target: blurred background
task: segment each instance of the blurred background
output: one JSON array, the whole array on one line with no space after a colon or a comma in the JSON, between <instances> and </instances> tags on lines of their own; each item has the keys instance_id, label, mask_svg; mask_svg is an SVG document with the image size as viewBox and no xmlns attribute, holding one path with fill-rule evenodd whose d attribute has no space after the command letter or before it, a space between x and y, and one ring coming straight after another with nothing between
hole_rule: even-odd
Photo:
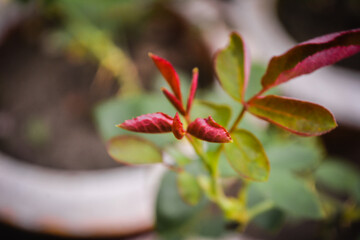
<instances>
[{"instance_id":1,"label":"blurred background","mask_svg":"<svg viewBox=\"0 0 360 240\"><path fill-rule=\"evenodd\" d=\"M296 43L327 33L360 27L360 0L104 0L0 0L0 236L27 239L91 238L96 239L156 239L153 230L155 219L154 207L161 177L164 170L159 166L130 169L115 162L107 155L105 145L108 139L123 132L113 126L123 120L144 113L161 110L172 115L173 110L163 99L158 90L164 84L157 70L147 55L149 51L167 59L173 64L186 85L190 80L191 69L198 67L200 71L200 94L219 87L214 78L213 55L217 49L224 47L231 31L238 31L249 45L255 68L252 75L258 82L270 57L281 54ZM333 111L339 123L339 127L321 139L328 156L340 158L353 169L360 169L360 68L360 54L331 67L287 84L280 90L286 95L314 101L324 105ZM291 235L295 239L318 239L315 234L321 227L311 221L285 228L269 235L261 229L249 228L242 239L286 239ZM326 239L359 239L359 221L347 226L334 227L337 221L327 222L334 236ZM154 139L162 147L170 144L172 140L166 136ZM290 234L304 228L309 229L302 234ZM339 198L348 200L348 196L340 191Z\"/></svg>"}]
</instances>

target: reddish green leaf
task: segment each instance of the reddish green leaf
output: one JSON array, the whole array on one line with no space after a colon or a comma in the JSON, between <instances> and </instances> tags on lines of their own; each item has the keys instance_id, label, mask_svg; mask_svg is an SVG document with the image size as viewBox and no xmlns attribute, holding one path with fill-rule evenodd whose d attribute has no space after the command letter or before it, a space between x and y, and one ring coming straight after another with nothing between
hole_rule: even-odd
<instances>
[{"instance_id":1,"label":"reddish green leaf","mask_svg":"<svg viewBox=\"0 0 360 240\"><path fill-rule=\"evenodd\" d=\"M231 134L234 142L229 144L225 144L225 154L230 164L236 172L245 178L254 181L265 181L268 179L270 168L268 159L262 145L258 139L251 133L245 130L237 130Z\"/></svg>"},{"instance_id":2,"label":"reddish green leaf","mask_svg":"<svg viewBox=\"0 0 360 240\"><path fill-rule=\"evenodd\" d=\"M215 68L217 76L222 86L227 93L236 100L243 101L248 80L249 73L250 69L250 65L249 56L247 52L245 44L240 35L236 33L232 33L230 37L230 42L228 46L224 49L217 52L215 59Z\"/></svg>"},{"instance_id":3,"label":"reddish green leaf","mask_svg":"<svg viewBox=\"0 0 360 240\"><path fill-rule=\"evenodd\" d=\"M223 143L232 142L230 135L225 128L220 125L213 120L211 116L207 117L209 118L198 118L194 121L190 123L187 129L187 132L196 137L203 140L211 142Z\"/></svg>"},{"instance_id":4,"label":"reddish green leaf","mask_svg":"<svg viewBox=\"0 0 360 240\"><path fill-rule=\"evenodd\" d=\"M154 113L142 115L130 120L126 120L125 122L118 125L116 126L130 131L138 132L147 133L160 133L171 132L172 130L173 119L169 116L163 113L159 112L158 113Z\"/></svg>"},{"instance_id":5,"label":"reddish green leaf","mask_svg":"<svg viewBox=\"0 0 360 240\"><path fill-rule=\"evenodd\" d=\"M129 164L144 164L157 163L162 162L162 156L161 152L153 143L141 138L133 136L120 136L112 138L108 141L107 146L107 150L109 155L115 160L122 163Z\"/></svg>"},{"instance_id":6,"label":"reddish green leaf","mask_svg":"<svg viewBox=\"0 0 360 240\"><path fill-rule=\"evenodd\" d=\"M298 76L312 72L324 66L333 64L345 58L352 56L360 51L360 29L355 30L340 32L322 36L300 44L294 47L282 55L274 57L270 61L266 72L262 79L262 86L266 89L276 86Z\"/></svg>"},{"instance_id":7,"label":"reddish green leaf","mask_svg":"<svg viewBox=\"0 0 360 240\"><path fill-rule=\"evenodd\" d=\"M270 95L268 96L256 98L249 103L248 107L248 111L254 115L260 118L275 124L293 133L304 136L317 136L328 132L337 126L335 119L331 112L322 106L312 103L279 96Z\"/></svg>"},{"instance_id":8,"label":"reddish green leaf","mask_svg":"<svg viewBox=\"0 0 360 240\"><path fill-rule=\"evenodd\" d=\"M177 112L173 120L172 131L175 137L180 140L181 139L182 139L186 132L185 131L183 128L183 125L181 121L178 113Z\"/></svg>"},{"instance_id":9,"label":"reddish green leaf","mask_svg":"<svg viewBox=\"0 0 360 240\"><path fill-rule=\"evenodd\" d=\"M196 91L198 83L198 74L199 76L198 69L196 68L194 68L193 71L192 83L191 84L190 91L187 103L186 113L189 113L192 105L193 100L195 96Z\"/></svg>"},{"instance_id":10,"label":"reddish green leaf","mask_svg":"<svg viewBox=\"0 0 360 240\"><path fill-rule=\"evenodd\" d=\"M186 172L182 172L177 175L177 184L180 196L184 201L186 203L190 205L195 205L200 201L201 197L201 189L197 182L196 178L190 174Z\"/></svg>"},{"instance_id":11,"label":"reddish green leaf","mask_svg":"<svg viewBox=\"0 0 360 240\"><path fill-rule=\"evenodd\" d=\"M170 86L176 96L180 102L182 102L182 98L180 86L180 82L179 77L171 63L164 59L151 53L149 53L149 55L152 59L163 76Z\"/></svg>"},{"instance_id":12,"label":"reddish green leaf","mask_svg":"<svg viewBox=\"0 0 360 240\"><path fill-rule=\"evenodd\" d=\"M164 94L166 97L179 112L183 115L185 115L185 111L181 102L172 94L167 90L167 89L163 88L161 89Z\"/></svg>"}]
</instances>

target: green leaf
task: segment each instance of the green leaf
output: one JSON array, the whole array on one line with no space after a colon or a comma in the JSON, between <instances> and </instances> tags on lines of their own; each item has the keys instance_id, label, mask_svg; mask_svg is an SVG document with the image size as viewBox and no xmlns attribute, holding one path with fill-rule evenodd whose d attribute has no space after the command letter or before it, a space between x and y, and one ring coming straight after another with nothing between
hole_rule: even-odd
<instances>
[{"instance_id":1,"label":"green leaf","mask_svg":"<svg viewBox=\"0 0 360 240\"><path fill-rule=\"evenodd\" d=\"M193 119L200 118L206 118L210 116L214 119L217 123L226 128L229 122L231 115L231 109L226 105L222 105L200 100L195 100L192 107L192 117Z\"/></svg>"},{"instance_id":2,"label":"green leaf","mask_svg":"<svg viewBox=\"0 0 360 240\"><path fill-rule=\"evenodd\" d=\"M352 166L344 162L344 160L336 159L329 159L323 162L316 171L315 175L317 182L331 190L341 193L349 194L351 196L355 198L360 202L359 185L360 187L360 173Z\"/></svg>"},{"instance_id":3,"label":"green leaf","mask_svg":"<svg viewBox=\"0 0 360 240\"><path fill-rule=\"evenodd\" d=\"M199 186L195 177L188 173L183 171L184 172L179 173L177 177L177 182L179 193L183 200L190 205L195 205L199 202L202 195L201 190Z\"/></svg>"},{"instance_id":4,"label":"green leaf","mask_svg":"<svg viewBox=\"0 0 360 240\"><path fill-rule=\"evenodd\" d=\"M273 141L277 139L275 139L266 146L265 147L267 155L269 158L272 169L285 169L293 171L301 171L315 169L318 165L322 159L324 154L321 148L317 142L312 139L308 138L294 139L289 137L279 141Z\"/></svg>"},{"instance_id":5,"label":"green leaf","mask_svg":"<svg viewBox=\"0 0 360 240\"><path fill-rule=\"evenodd\" d=\"M220 157L218 166L220 173L220 174L222 178L226 178L237 177L238 175L238 174L233 168L230 164L225 155L221 154Z\"/></svg>"},{"instance_id":6,"label":"green leaf","mask_svg":"<svg viewBox=\"0 0 360 240\"><path fill-rule=\"evenodd\" d=\"M263 193L266 198L274 202L276 206L290 214L296 217L302 218L319 219L323 217L323 213L317 193L303 180L297 177L290 172L281 170L276 170L274 168L268 182L262 183L258 183L254 184L258 189L259 191Z\"/></svg>"},{"instance_id":7,"label":"green leaf","mask_svg":"<svg viewBox=\"0 0 360 240\"><path fill-rule=\"evenodd\" d=\"M225 153L228 160L234 169L236 171L243 177L250 180L257 181L265 181L268 179L270 168L268 159L262 146L259 140L251 133L245 130L236 130L232 135L233 141L235 142L225 144Z\"/></svg>"},{"instance_id":8,"label":"green leaf","mask_svg":"<svg viewBox=\"0 0 360 240\"><path fill-rule=\"evenodd\" d=\"M218 238L225 232L225 221L221 213L214 208L214 206L209 204L209 201L204 198L195 206L191 206L184 203L180 197L177 190L177 183L176 174L172 172L169 172L164 175L158 194L156 206L156 230L161 239L172 240L180 240L190 236L199 236Z\"/></svg>"},{"instance_id":9,"label":"green leaf","mask_svg":"<svg viewBox=\"0 0 360 240\"><path fill-rule=\"evenodd\" d=\"M133 136L129 136L123 135L125 136L121 136L115 137L109 140L107 146L107 150L110 156L115 160L122 163L129 164L146 164L157 163L162 162L162 156L161 152L153 143L141 138Z\"/></svg>"},{"instance_id":10,"label":"green leaf","mask_svg":"<svg viewBox=\"0 0 360 240\"><path fill-rule=\"evenodd\" d=\"M236 100L241 102L243 101L247 84L250 67L250 62L248 59L248 54L246 53L246 49L245 44L240 36L236 33L232 33L230 37L230 42L228 46L224 49L219 51L216 56L215 61L215 69L219 80L222 86L227 93Z\"/></svg>"},{"instance_id":11,"label":"green leaf","mask_svg":"<svg viewBox=\"0 0 360 240\"><path fill-rule=\"evenodd\" d=\"M279 126L293 133L304 136L317 136L328 132L335 128L337 125L333 115L328 110L321 106L313 103L272 95L262 97L260 98L256 98L249 103L248 108L249 112L256 116Z\"/></svg>"}]
</instances>

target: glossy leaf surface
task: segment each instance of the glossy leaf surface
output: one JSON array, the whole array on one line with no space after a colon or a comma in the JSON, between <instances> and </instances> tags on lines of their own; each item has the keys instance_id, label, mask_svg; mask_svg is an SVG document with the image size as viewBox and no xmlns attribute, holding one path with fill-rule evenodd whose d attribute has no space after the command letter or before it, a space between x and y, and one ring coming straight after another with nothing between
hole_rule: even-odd
<instances>
[{"instance_id":1,"label":"glossy leaf surface","mask_svg":"<svg viewBox=\"0 0 360 240\"><path fill-rule=\"evenodd\" d=\"M157 163L162 162L162 155L160 150L151 142L141 138L133 136L120 136L112 138L108 141L107 146L107 150L110 156L115 160L121 163L128 164L146 164Z\"/></svg>"},{"instance_id":2,"label":"glossy leaf surface","mask_svg":"<svg viewBox=\"0 0 360 240\"><path fill-rule=\"evenodd\" d=\"M137 117L133 119L127 120L125 122L118 125L116 126L130 131L138 132L147 133L162 133L171 132L172 130L173 118L163 113L157 112L159 113L154 113L142 115Z\"/></svg>"},{"instance_id":3,"label":"glossy leaf surface","mask_svg":"<svg viewBox=\"0 0 360 240\"><path fill-rule=\"evenodd\" d=\"M203 140L211 142L224 143L231 142L232 140L229 133L228 133L226 129L214 121L210 115L207 119L202 118L198 118L194 120L194 121L190 123L187 129L187 132L196 137Z\"/></svg>"},{"instance_id":4,"label":"glossy leaf surface","mask_svg":"<svg viewBox=\"0 0 360 240\"><path fill-rule=\"evenodd\" d=\"M200 200L202 193L201 195L201 190L199 186L195 177L190 174L186 172L182 172L178 174L177 178L177 182L179 193L182 198L185 202L186 203L190 205L196 205Z\"/></svg>"},{"instance_id":5,"label":"glossy leaf surface","mask_svg":"<svg viewBox=\"0 0 360 240\"><path fill-rule=\"evenodd\" d=\"M231 108L226 105L216 104L211 102L199 100L195 100L193 106L193 110L191 116L195 118L205 118L209 116L210 115L216 122L222 126L226 127L228 125L231 115Z\"/></svg>"},{"instance_id":6,"label":"glossy leaf surface","mask_svg":"<svg viewBox=\"0 0 360 240\"><path fill-rule=\"evenodd\" d=\"M173 120L172 131L175 137L180 140L181 139L182 139L186 132L185 131L183 128L183 125L177 112Z\"/></svg>"},{"instance_id":7,"label":"glossy leaf surface","mask_svg":"<svg viewBox=\"0 0 360 240\"><path fill-rule=\"evenodd\" d=\"M151 53L149 53L149 55L152 59L157 67L160 71L163 76L170 86L173 91L175 95L179 100L181 102L182 102L182 98L180 86L180 82L179 77L171 63L164 59Z\"/></svg>"},{"instance_id":8,"label":"glossy leaf surface","mask_svg":"<svg viewBox=\"0 0 360 240\"><path fill-rule=\"evenodd\" d=\"M230 37L230 42L228 46L224 49L219 51L216 56L215 61L215 68L217 76L222 86L227 93L237 101L243 101L248 79L250 68L250 63L248 55L245 44L240 35L236 33L232 33Z\"/></svg>"},{"instance_id":9,"label":"glossy leaf surface","mask_svg":"<svg viewBox=\"0 0 360 240\"><path fill-rule=\"evenodd\" d=\"M245 130L236 130L233 134L232 132L233 143L227 144L225 146L225 153L228 160L233 169L244 178L255 181L265 181L268 179L270 168L268 159L262 146L259 140L251 133Z\"/></svg>"},{"instance_id":10,"label":"glossy leaf surface","mask_svg":"<svg viewBox=\"0 0 360 240\"><path fill-rule=\"evenodd\" d=\"M262 79L262 86L267 89L278 85L298 76L312 72L324 66L333 64L343 59L351 56L359 52L360 52L360 29L341 32L322 36L300 44L294 47L282 55L273 57L270 61L266 72Z\"/></svg>"},{"instance_id":11,"label":"glossy leaf surface","mask_svg":"<svg viewBox=\"0 0 360 240\"><path fill-rule=\"evenodd\" d=\"M164 88L161 89L164 94L166 97L175 108L183 115L185 115L185 111L182 104L179 99L178 99L166 89Z\"/></svg>"},{"instance_id":12,"label":"glossy leaf surface","mask_svg":"<svg viewBox=\"0 0 360 240\"><path fill-rule=\"evenodd\" d=\"M321 207L319 199L316 192L303 180L299 178L295 175L288 171L276 170L274 169L267 182L254 184L255 187L269 200L273 201L276 206L290 214L296 217L302 218L303 217L313 219L319 219L324 216Z\"/></svg>"},{"instance_id":13,"label":"glossy leaf surface","mask_svg":"<svg viewBox=\"0 0 360 240\"><path fill-rule=\"evenodd\" d=\"M319 105L313 103L272 95L257 98L250 102L248 106L248 111L254 115L260 118L275 124L293 133L304 136L316 136L321 135L334 129L337 125L333 115L325 108Z\"/></svg>"},{"instance_id":14,"label":"glossy leaf surface","mask_svg":"<svg viewBox=\"0 0 360 240\"><path fill-rule=\"evenodd\" d=\"M189 113L191 109L193 100L194 100L195 95L198 84L198 75L199 77L198 69L196 68L193 69L193 74L192 81L188 98L186 112Z\"/></svg>"}]
</instances>

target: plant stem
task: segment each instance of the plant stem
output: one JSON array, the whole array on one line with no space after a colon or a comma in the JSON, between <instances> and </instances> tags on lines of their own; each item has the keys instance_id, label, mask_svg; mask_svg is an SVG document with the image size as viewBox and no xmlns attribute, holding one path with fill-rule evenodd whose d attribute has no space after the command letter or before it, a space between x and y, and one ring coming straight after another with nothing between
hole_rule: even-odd
<instances>
[{"instance_id":1,"label":"plant stem","mask_svg":"<svg viewBox=\"0 0 360 240\"><path fill-rule=\"evenodd\" d=\"M249 103L254 100L254 99L258 97L268 90L270 88L262 88L261 90L250 99L245 103L245 104Z\"/></svg>"},{"instance_id":2,"label":"plant stem","mask_svg":"<svg viewBox=\"0 0 360 240\"><path fill-rule=\"evenodd\" d=\"M204 164L210 174L212 171L212 169L209 162L207 158L203 152L203 151L198 145L192 137L191 135L187 134L185 135L188 140L193 147L198 156L202 159Z\"/></svg>"},{"instance_id":3,"label":"plant stem","mask_svg":"<svg viewBox=\"0 0 360 240\"><path fill-rule=\"evenodd\" d=\"M238 124L239 124L243 117L245 112L246 112L246 107L244 106L236 119L229 131L231 133L235 130Z\"/></svg>"}]
</instances>

